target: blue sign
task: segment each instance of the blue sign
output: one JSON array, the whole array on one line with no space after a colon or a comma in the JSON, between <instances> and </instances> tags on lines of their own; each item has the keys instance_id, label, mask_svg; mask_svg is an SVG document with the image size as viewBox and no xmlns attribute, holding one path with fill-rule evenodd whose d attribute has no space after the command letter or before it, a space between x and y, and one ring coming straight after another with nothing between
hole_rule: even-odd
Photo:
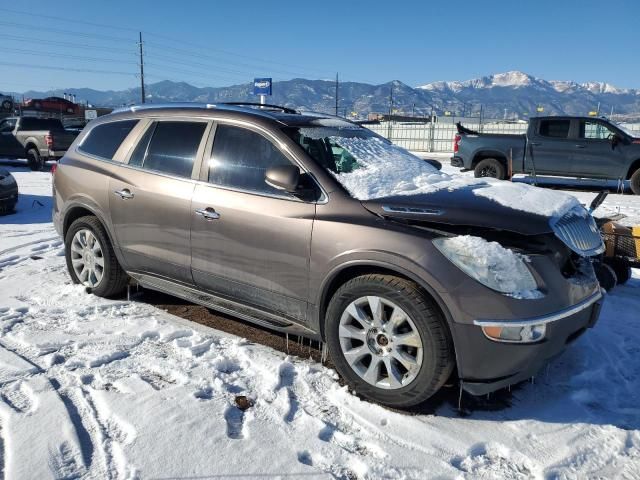
<instances>
[{"instance_id":1,"label":"blue sign","mask_svg":"<svg viewBox=\"0 0 640 480\"><path fill-rule=\"evenodd\" d=\"M254 92L253 90L254 95L267 95L272 96L272 78L255 78L254 81Z\"/></svg>"}]
</instances>

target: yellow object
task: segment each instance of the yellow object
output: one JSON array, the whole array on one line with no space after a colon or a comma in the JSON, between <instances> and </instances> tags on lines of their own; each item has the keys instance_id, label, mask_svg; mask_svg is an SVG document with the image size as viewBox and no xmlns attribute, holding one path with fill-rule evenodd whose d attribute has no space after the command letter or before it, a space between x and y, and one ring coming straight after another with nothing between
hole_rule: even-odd
<instances>
[{"instance_id":1,"label":"yellow object","mask_svg":"<svg viewBox=\"0 0 640 480\"><path fill-rule=\"evenodd\" d=\"M589 116L597 116L598 114L598 112L596 111L590 111L589 114Z\"/></svg>"},{"instance_id":2,"label":"yellow object","mask_svg":"<svg viewBox=\"0 0 640 480\"><path fill-rule=\"evenodd\" d=\"M636 226L632 226L632 234L634 238L635 241L636 253L637 256L640 256L640 225Z\"/></svg>"}]
</instances>

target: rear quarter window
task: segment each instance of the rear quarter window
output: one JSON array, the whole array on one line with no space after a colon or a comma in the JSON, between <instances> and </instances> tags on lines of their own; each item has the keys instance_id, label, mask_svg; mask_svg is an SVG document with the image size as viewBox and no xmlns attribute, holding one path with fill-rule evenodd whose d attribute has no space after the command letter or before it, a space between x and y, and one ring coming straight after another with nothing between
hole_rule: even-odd
<instances>
[{"instance_id":1,"label":"rear quarter window","mask_svg":"<svg viewBox=\"0 0 640 480\"><path fill-rule=\"evenodd\" d=\"M541 120L539 128L539 135L541 136L555 138L568 138L571 122L570 120Z\"/></svg>"},{"instance_id":2,"label":"rear quarter window","mask_svg":"<svg viewBox=\"0 0 640 480\"><path fill-rule=\"evenodd\" d=\"M99 125L93 128L82 141L78 148L82 152L102 158L111 160L121 144L138 122L138 120L125 120L121 121L116 121Z\"/></svg>"}]
</instances>

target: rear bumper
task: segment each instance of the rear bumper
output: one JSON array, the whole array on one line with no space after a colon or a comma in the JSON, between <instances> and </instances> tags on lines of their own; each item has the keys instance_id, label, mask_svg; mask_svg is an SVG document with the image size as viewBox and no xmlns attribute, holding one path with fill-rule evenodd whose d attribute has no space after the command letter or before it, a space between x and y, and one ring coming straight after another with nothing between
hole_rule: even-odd
<instances>
[{"instance_id":1,"label":"rear bumper","mask_svg":"<svg viewBox=\"0 0 640 480\"><path fill-rule=\"evenodd\" d=\"M464 168L464 163L462 158L457 156L454 156L450 158L450 162L451 166L462 168Z\"/></svg>"},{"instance_id":2,"label":"rear bumper","mask_svg":"<svg viewBox=\"0 0 640 480\"><path fill-rule=\"evenodd\" d=\"M462 354L458 361L458 367L463 389L474 395L482 395L515 384L532 377L550 360L563 352L567 345L576 339L589 328L594 326L599 316L602 302L602 294L598 292L578 304L556 313L542 317L520 320L493 322L486 320L478 320L475 325L456 325L458 341L456 347ZM545 338L541 342L530 344L501 343L488 339L482 332L481 325L521 325L545 323L547 329Z\"/></svg>"}]
</instances>

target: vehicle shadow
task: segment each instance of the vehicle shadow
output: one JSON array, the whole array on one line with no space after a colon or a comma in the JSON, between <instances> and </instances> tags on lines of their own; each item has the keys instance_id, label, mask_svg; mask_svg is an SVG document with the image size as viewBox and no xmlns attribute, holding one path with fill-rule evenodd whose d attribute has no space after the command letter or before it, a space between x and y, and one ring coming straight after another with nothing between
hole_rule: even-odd
<instances>
[{"instance_id":1,"label":"vehicle shadow","mask_svg":"<svg viewBox=\"0 0 640 480\"><path fill-rule=\"evenodd\" d=\"M0 224L31 224L50 223L52 218L52 199L50 195L23 194L19 193L18 202L13 212L8 212L0 215Z\"/></svg>"},{"instance_id":2,"label":"vehicle shadow","mask_svg":"<svg viewBox=\"0 0 640 480\"><path fill-rule=\"evenodd\" d=\"M473 396L461 390L455 372L443 388L428 400L417 406L405 410L388 409L401 414L411 416L433 415L455 418L471 418L475 420L496 421L536 420L547 423L582 423L612 425L625 430L640 429L640 408L633 406L633 398L640 396L640 384L635 371L638 367L630 366L628 371L606 368L609 378L605 378L588 365L603 363L598 339L589 339L594 334L590 331L567 348L562 355L551 362L532 379L484 396ZM311 358L320 363L322 358L321 345L317 342L290 336L288 342L284 335L244 321L168 295L142 289L136 300L151 304L183 318L242 337L253 343L269 346L279 351L305 359ZM640 289L640 281L633 280L629 288ZM334 368L329 358L323 365L329 368ZM616 396L611 391L616 384L625 386L616 388ZM596 336L610 336L605 330Z\"/></svg>"}]
</instances>

